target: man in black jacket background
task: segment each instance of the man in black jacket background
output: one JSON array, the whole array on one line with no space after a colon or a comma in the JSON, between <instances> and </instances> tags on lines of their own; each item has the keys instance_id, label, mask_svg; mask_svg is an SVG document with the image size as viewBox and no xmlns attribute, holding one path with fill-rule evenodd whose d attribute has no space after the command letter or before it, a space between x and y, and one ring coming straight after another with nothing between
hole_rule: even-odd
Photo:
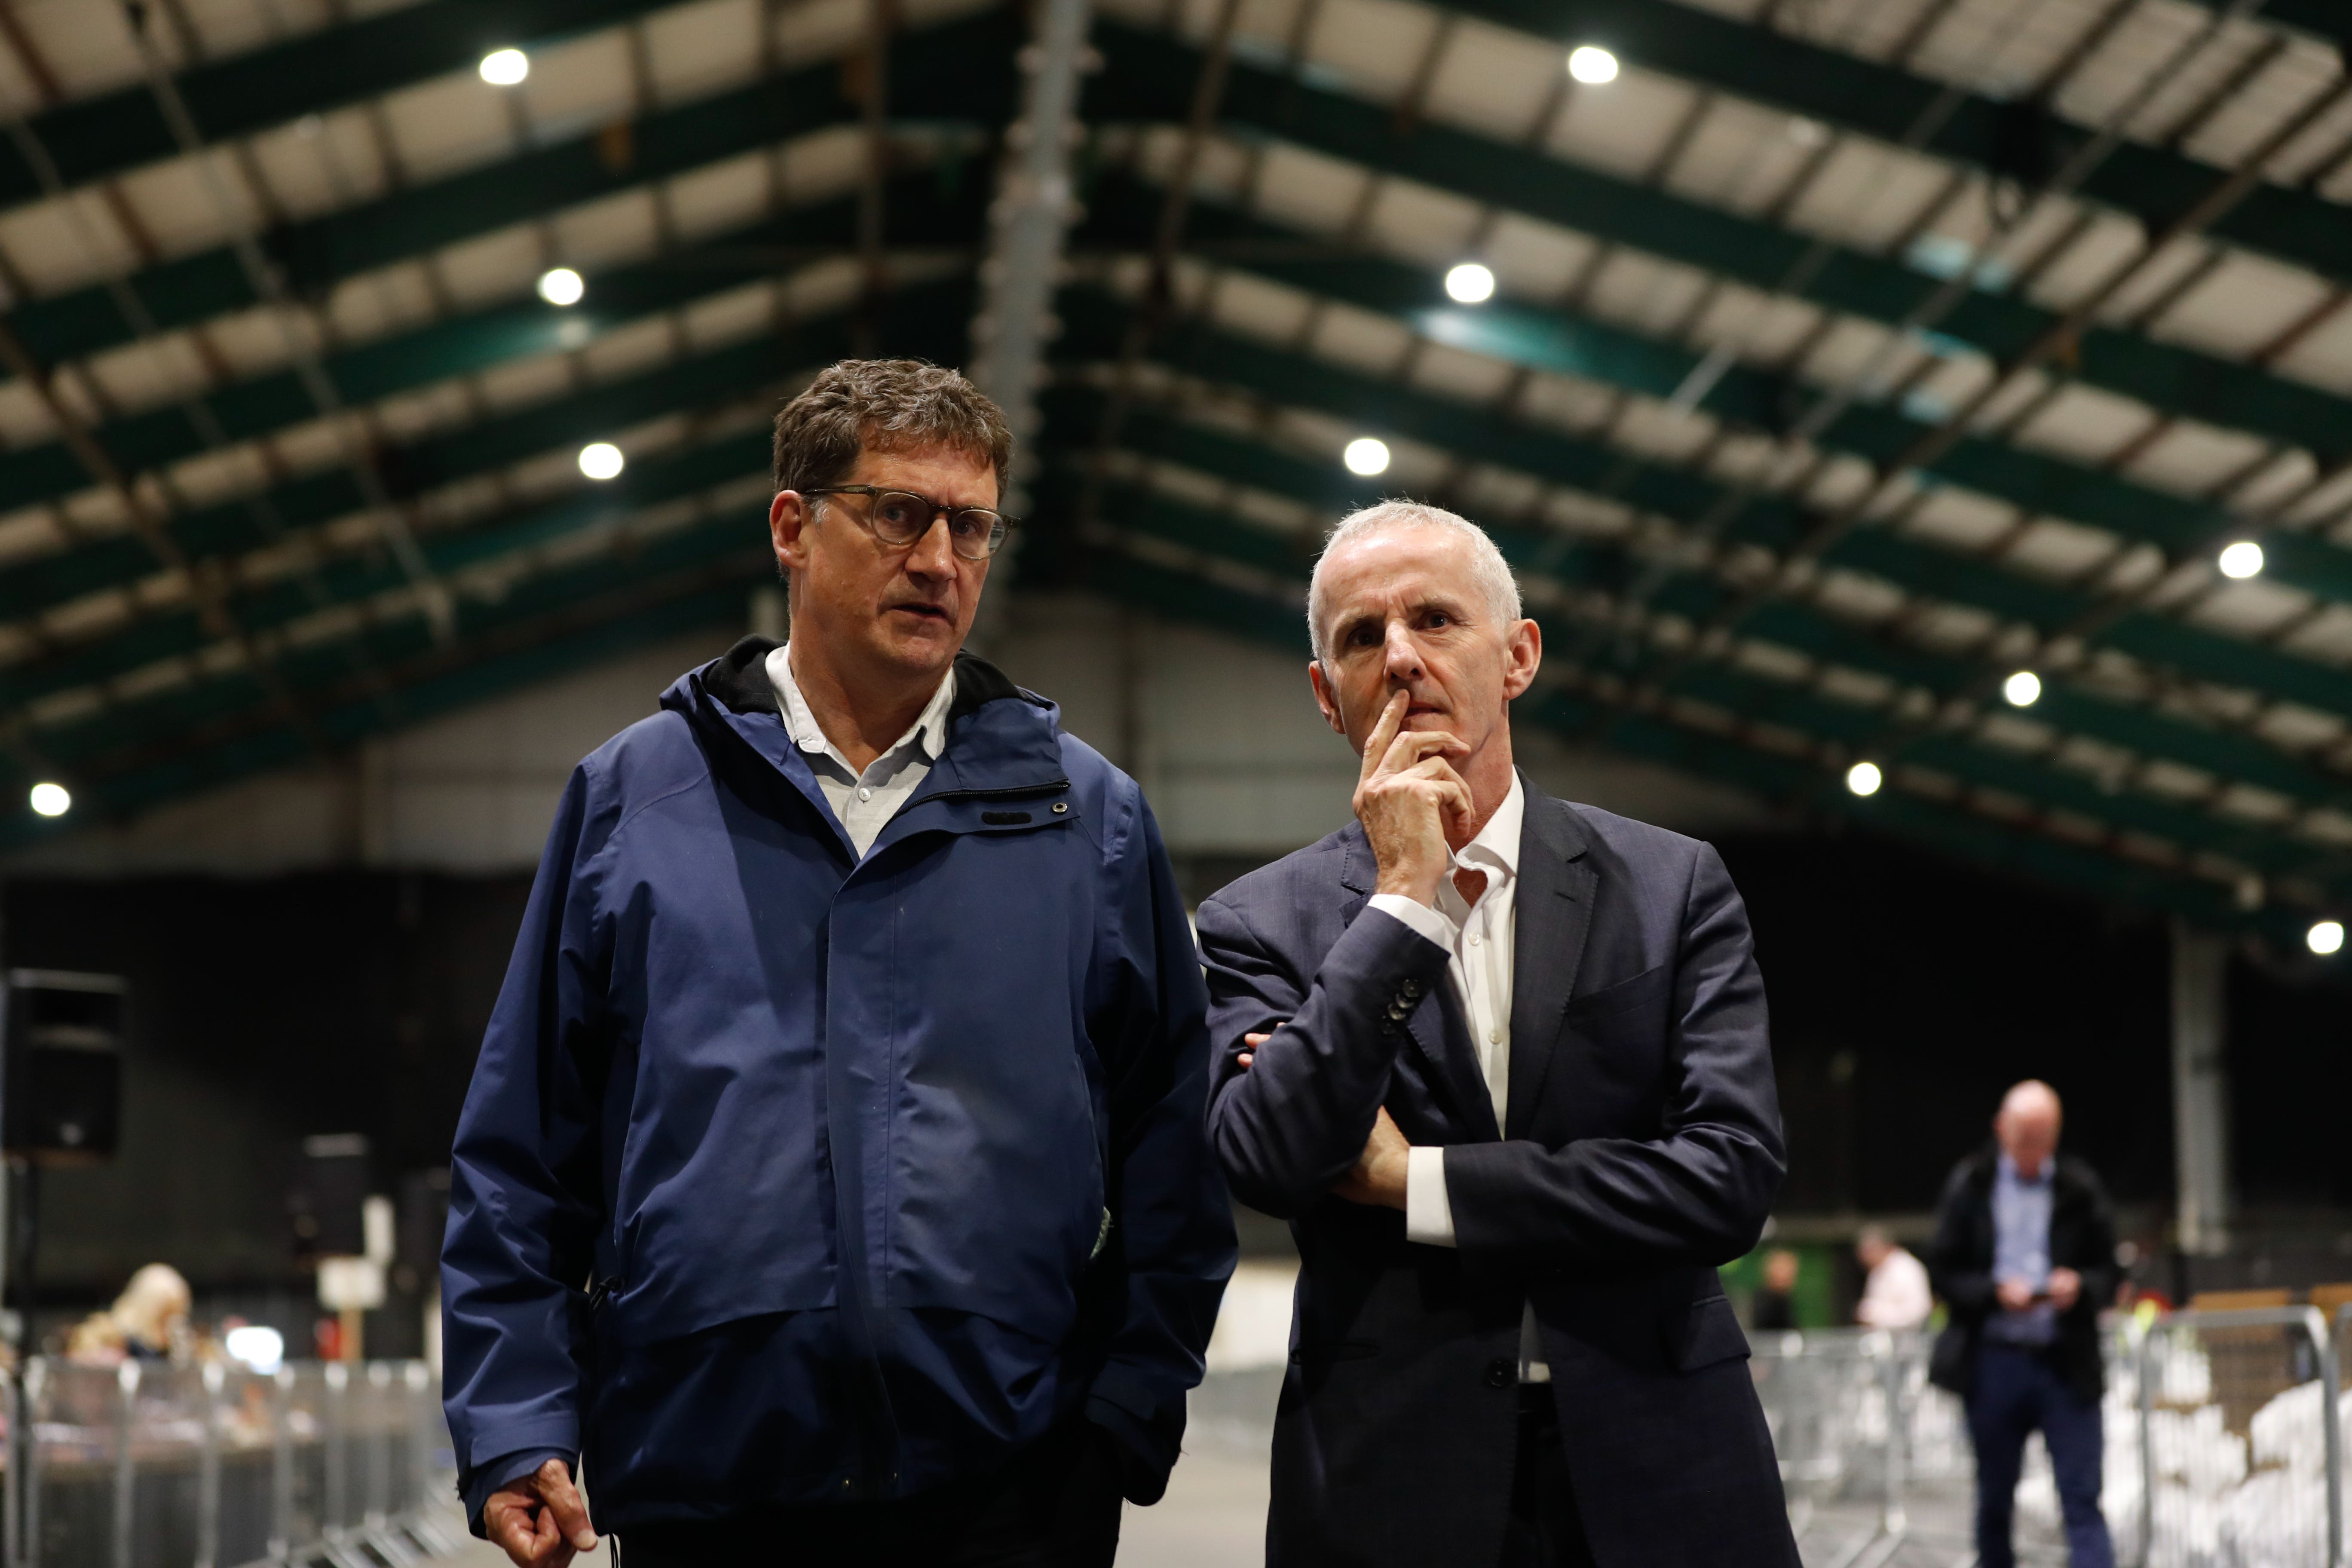
<instances>
[{"instance_id":1,"label":"man in black jacket background","mask_svg":"<svg viewBox=\"0 0 2352 1568\"><path fill-rule=\"evenodd\" d=\"M1927 1261L1934 1287L1949 1307L1950 1320L1934 1352L1933 1379L1965 1400L1978 1470L1977 1541L1982 1568L2013 1568L2012 1505L2028 1436L2040 1428L2051 1454L2073 1568L2113 1568L2113 1550L2098 1502L2103 1458L2100 1404L2104 1374L2096 1317L2118 1288L2115 1232L2108 1199L2095 1173L2084 1162L2056 1153L2063 1115L2059 1096L2045 1083L2029 1079L2010 1089L1994 1121L1995 1144L1963 1160L1947 1182Z\"/></svg>"}]
</instances>

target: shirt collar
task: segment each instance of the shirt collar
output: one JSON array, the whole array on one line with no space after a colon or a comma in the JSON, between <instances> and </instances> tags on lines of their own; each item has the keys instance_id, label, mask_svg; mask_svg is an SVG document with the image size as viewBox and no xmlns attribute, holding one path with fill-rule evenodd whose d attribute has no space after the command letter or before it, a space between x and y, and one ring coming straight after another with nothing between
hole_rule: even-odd
<instances>
[{"instance_id":1,"label":"shirt collar","mask_svg":"<svg viewBox=\"0 0 2352 1568\"><path fill-rule=\"evenodd\" d=\"M2005 1151L1998 1156L1998 1171L2002 1179L2020 1187L2037 1189L2048 1185L2052 1182L2054 1167L2054 1157L2044 1161L2040 1174L2030 1180L2023 1176L2010 1155Z\"/></svg>"},{"instance_id":2,"label":"shirt collar","mask_svg":"<svg viewBox=\"0 0 2352 1568\"><path fill-rule=\"evenodd\" d=\"M1510 787L1503 802L1479 833L1452 858L1454 868L1500 873L1506 879L1516 876L1519 856L1524 809L1524 789L1516 769L1512 771Z\"/></svg>"},{"instance_id":3,"label":"shirt collar","mask_svg":"<svg viewBox=\"0 0 2352 1568\"><path fill-rule=\"evenodd\" d=\"M826 755L848 769L847 759L823 731L792 673L788 642L772 650L765 662L770 682L780 699L780 712L795 744L805 752ZM919 745L927 761L935 762L944 750L949 711L955 696L956 679L952 666L936 692L909 730L881 754L889 757L911 744Z\"/></svg>"}]
</instances>

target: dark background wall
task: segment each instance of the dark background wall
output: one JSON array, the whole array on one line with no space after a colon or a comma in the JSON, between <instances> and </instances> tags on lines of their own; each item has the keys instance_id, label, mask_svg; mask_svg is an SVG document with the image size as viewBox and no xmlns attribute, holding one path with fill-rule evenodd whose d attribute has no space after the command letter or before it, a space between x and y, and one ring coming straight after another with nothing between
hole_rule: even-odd
<instances>
[{"instance_id":1,"label":"dark background wall","mask_svg":"<svg viewBox=\"0 0 2352 1568\"><path fill-rule=\"evenodd\" d=\"M351 873L266 879L16 880L0 889L8 963L126 973L134 985L123 1154L112 1165L47 1175L40 1270L51 1300L72 1304L109 1296L141 1262L170 1260L210 1291L306 1288L295 1265L286 1202L301 1137L359 1131L373 1140L383 1190L446 1161L450 1134L528 889L526 879ZM1792 1161L1784 1212L1923 1212L1950 1163L1980 1138L2002 1088L2024 1075L2047 1077L2067 1099L2069 1144L2098 1164L2124 1202L2167 1205L2171 1166L2166 933L2161 922L2029 889L1862 837L1758 837L1721 844L1752 911L1770 997ZM2352 1205L2352 1180L2335 1129L2352 1093L2352 1041L2344 990L2241 961L2231 975L2238 1179L2250 1203ZM1235 867L1184 867L1187 883L1228 878Z\"/></svg>"}]
</instances>

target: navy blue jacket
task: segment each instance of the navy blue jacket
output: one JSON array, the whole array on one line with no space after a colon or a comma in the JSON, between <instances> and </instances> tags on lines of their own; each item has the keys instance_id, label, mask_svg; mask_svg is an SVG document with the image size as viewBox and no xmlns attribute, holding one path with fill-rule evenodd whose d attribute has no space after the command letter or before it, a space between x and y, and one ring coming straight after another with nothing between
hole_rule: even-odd
<instances>
[{"instance_id":1,"label":"navy blue jacket","mask_svg":"<svg viewBox=\"0 0 2352 1568\"><path fill-rule=\"evenodd\" d=\"M1741 899L1707 844L1545 795L1525 777L1526 805L1516 899L1507 1124L1499 1127L1443 948L1368 905L1377 866L1357 824L1223 889L1198 910L1217 1048L1211 1134L1236 1197L1291 1223L1302 1258L1290 1361L1276 1424L1268 1568L1405 1568L1497 1560L1513 1489L1521 1317L1533 1303L1580 1521L1600 1568L1796 1568L1777 1461L1746 1361L1748 1347L1715 1268L1754 1247L1785 1169L1763 992ZM1457 1247L1409 1243L1402 1213L1328 1195L1359 1155L1383 1105L1412 1144L1441 1146ZM1274 1030L1248 1070L1235 1061L1247 1033Z\"/></svg>"},{"instance_id":2,"label":"navy blue jacket","mask_svg":"<svg viewBox=\"0 0 2352 1568\"><path fill-rule=\"evenodd\" d=\"M762 665L772 644L754 637L670 687L660 709L582 763L564 794L457 1134L444 1263L446 1405L472 1510L520 1454L580 1455L603 1528L724 1519L772 1505L899 1498L989 1468L1079 1409L1121 1440L1129 1496L1150 1501L1164 1485L1235 1247L1228 1203L1204 1141L1205 989L1164 848L1137 785L1056 724L1056 710L975 658L961 658L946 746L923 785L859 859L780 718Z\"/></svg>"}]
</instances>

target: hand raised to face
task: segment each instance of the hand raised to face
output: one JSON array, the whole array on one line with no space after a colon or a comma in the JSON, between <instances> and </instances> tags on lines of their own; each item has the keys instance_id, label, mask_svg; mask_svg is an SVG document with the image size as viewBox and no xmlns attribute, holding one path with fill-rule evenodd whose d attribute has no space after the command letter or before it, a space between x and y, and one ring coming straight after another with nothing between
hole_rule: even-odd
<instances>
[{"instance_id":1,"label":"hand raised to face","mask_svg":"<svg viewBox=\"0 0 2352 1568\"><path fill-rule=\"evenodd\" d=\"M1451 858L1449 833L1466 838L1476 813L1469 788L1452 764L1470 750L1460 739L1444 731L1402 731L1410 695L1401 689L1390 700L1365 746L1352 808L1365 830L1378 867L1376 892L1399 894L1432 906Z\"/></svg>"}]
</instances>

